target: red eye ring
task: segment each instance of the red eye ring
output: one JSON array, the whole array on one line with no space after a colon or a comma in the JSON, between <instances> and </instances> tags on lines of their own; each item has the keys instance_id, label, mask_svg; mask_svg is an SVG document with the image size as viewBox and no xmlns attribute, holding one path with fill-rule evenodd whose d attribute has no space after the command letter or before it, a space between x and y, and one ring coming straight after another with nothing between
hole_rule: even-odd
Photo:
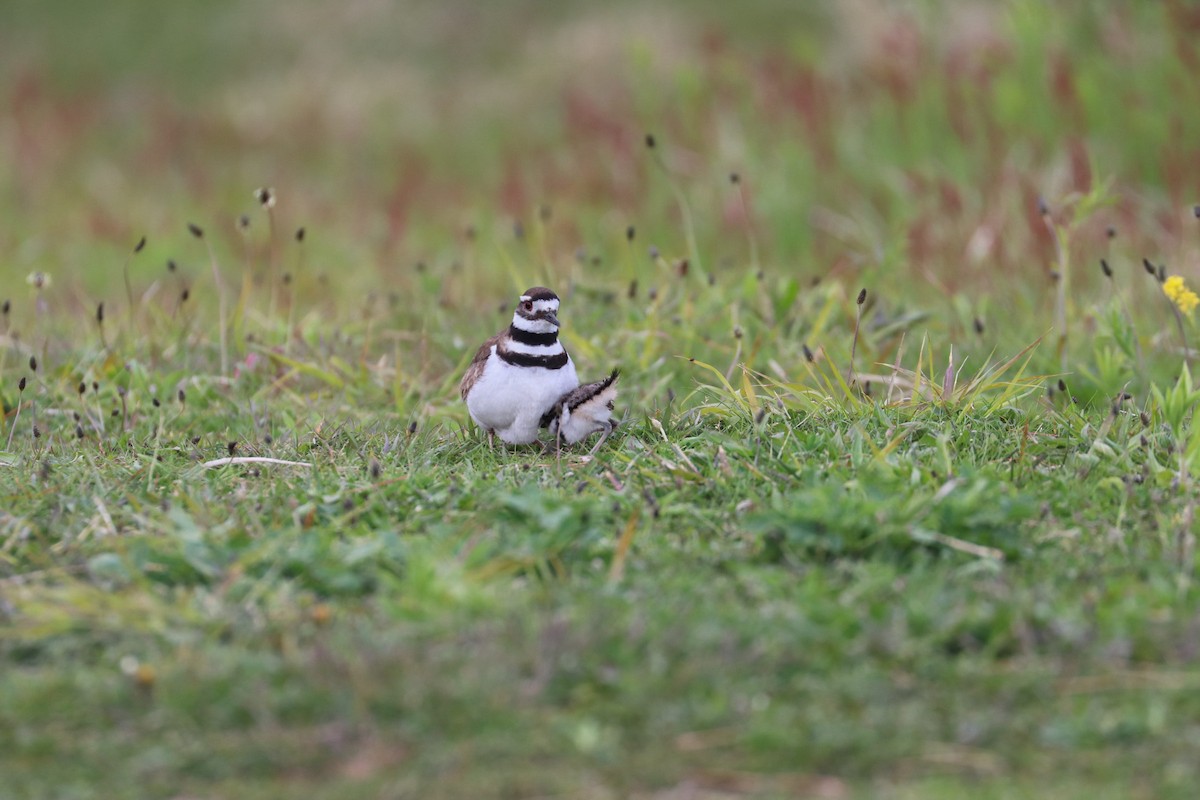
<instances>
[{"instance_id":1,"label":"red eye ring","mask_svg":"<svg viewBox=\"0 0 1200 800\"><path fill-rule=\"evenodd\" d=\"M526 311L532 311L533 307L532 301L526 301L522 302L522 308Z\"/></svg>"}]
</instances>

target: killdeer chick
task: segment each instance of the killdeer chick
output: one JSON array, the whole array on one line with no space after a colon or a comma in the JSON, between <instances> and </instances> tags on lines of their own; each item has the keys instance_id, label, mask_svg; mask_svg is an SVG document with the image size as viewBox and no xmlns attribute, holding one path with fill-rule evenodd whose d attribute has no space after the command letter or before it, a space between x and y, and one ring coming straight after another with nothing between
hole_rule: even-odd
<instances>
[{"instance_id":1,"label":"killdeer chick","mask_svg":"<svg viewBox=\"0 0 1200 800\"><path fill-rule=\"evenodd\" d=\"M589 453L594 455L617 424L611 420L617 391L615 384L620 370L614 369L610 376L602 380L582 385L564 394L542 418L541 423L558 439L573 444L596 432L602 432L602 436Z\"/></svg>"},{"instance_id":2,"label":"killdeer chick","mask_svg":"<svg viewBox=\"0 0 1200 800\"><path fill-rule=\"evenodd\" d=\"M490 443L494 434L511 445L536 441L542 418L555 402L579 385L575 366L558 339L559 321L557 317L560 301L554 292L544 287L533 287L521 296L509 327L486 341L479 349L460 384L460 392L474 421L488 433Z\"/></svg>"}]
</instances>

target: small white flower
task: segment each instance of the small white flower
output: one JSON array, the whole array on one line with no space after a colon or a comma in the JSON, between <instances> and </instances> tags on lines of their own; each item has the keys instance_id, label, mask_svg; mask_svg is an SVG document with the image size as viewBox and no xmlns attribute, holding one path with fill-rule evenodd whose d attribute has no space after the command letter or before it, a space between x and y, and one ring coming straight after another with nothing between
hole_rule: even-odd
<instances>
[{"instance_id":1,"label":"small white flower","mask_svg":"<svg viewBox=\"0 0 1200 800\"><path fill-rule=\"evenodd\" d=\"M29 274L26 279L27 284L38 290L50 287L52 281L51 276L47 273L40 271L36 271Z\"/></svg>"}]
</instances>

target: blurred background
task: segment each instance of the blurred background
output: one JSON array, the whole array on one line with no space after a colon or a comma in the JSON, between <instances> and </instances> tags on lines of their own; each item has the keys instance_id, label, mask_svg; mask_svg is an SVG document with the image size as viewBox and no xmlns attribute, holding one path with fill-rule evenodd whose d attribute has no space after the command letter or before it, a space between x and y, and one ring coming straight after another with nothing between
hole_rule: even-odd
<instances>
[{"instance_id":1,"label":"blurred background","mask_svg":"<svg viewBox=\"0 0 1200 800\"><path fill-rule=\"evenodd\" d=\"M10 2L0 25L0 280L19 323L26 275L40 269L53 276L59 301L88 309L113 291L132 246L145 235L149 245L129 269L138 287L158 279L168 258L200 282L208 257L187 236L186 223L202 225L224 263L260 260L263 249L306 226L310 280L297 287L300 296L345 298L344 310L360 309L364 293L390 297L397 325L405 321L404 297L434 285L450 309L510 298L515 286L544 280L616 291L641 274L644 287L664 279L646 253L654 246L668 264L699 255L701 274L736 276L757 264L776 293L790 280L872 286L893 317L915 309L952 337L967 335L973 322L1014 314L1038 322L1013 338L1021 346L1050 326L1056 247L1047 221L1069 228L1073 291L1102 286L1096 259L1110 256L1120 280L1134 284L1144 255L1188 273L1198 231L1190 206L1200 194L1200 112L1195 81L1200 9L1191 3L987 2L611 2L312 2ZM260 185L277 189L270 234L252 193ZM687 214L695 226L695 251L688 246Z\"/></svg>"}]
</instances>

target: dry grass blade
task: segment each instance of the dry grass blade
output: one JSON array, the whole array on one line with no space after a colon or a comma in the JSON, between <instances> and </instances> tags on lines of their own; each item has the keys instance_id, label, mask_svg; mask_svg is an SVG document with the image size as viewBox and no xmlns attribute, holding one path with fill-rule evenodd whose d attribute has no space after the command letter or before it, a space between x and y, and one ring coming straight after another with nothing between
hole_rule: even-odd
<instances>
[{"instance_id":1,"label":"dry grass blade","mask_svg":"<svg viewBox=\"0 0 1200 800\"><path fill-rule=\"evenodd\" d=\"M609 583L619 583L623 576L626 558L636 532L640 514L640 507L635 507L618 541L609 572Z\"/></svg>"},{"instance_id":2,"label":"dry grass blade","mask_svg":"<svg viewBox=\"0 0 1200 800\"><path fill-rule=\"evenodd\" d=\"M232 465L247 464L266 464L305 467L312 467L313 463L280 459L268 457L225 457L203 462L202 467L207 468L214 468Z\"/></svg>"}]
</instances>

